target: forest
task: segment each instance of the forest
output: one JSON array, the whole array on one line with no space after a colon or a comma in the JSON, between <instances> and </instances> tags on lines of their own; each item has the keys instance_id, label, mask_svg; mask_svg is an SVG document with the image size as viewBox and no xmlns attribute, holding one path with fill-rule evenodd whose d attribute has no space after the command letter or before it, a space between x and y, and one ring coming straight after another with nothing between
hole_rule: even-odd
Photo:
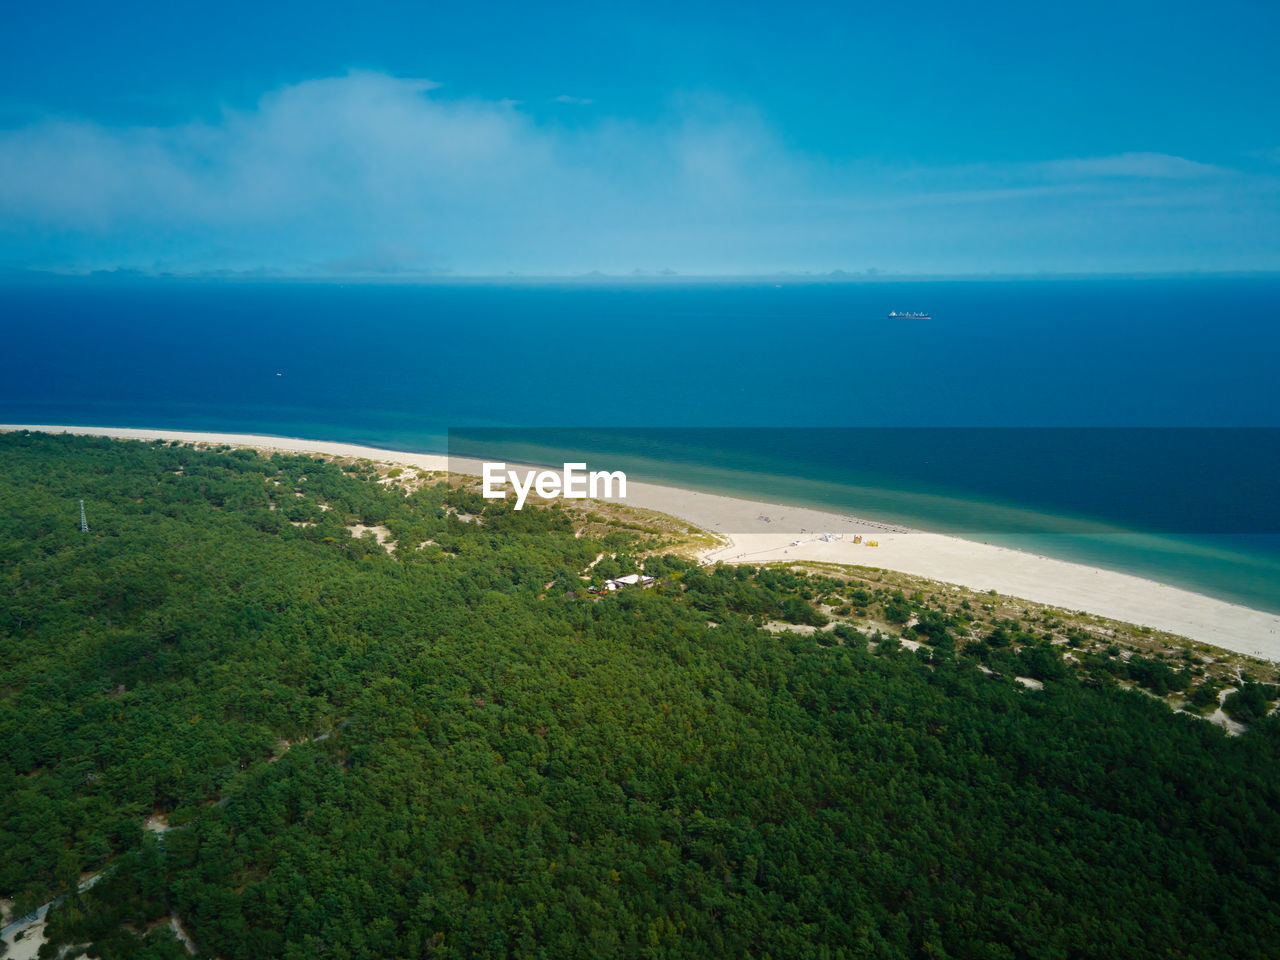
<instances>
[{"instance_id":1,"label":"forest","mask_svg":"<svg viewBox=\"0 0 1280 960\"><path fill-rule=\"evenodd\" d=\"M453 479L300 455L24 433L0 433L0 890L16 918L53 899L42 957L70 945L94 958L356 958L898 958L1275 957L1280 919L1280 725L1273 684L1247 681L1228 703L1248 729L1240 737L1159 700L1170 691L1217 693L1189 663L1071 649L1014 620L973 628L968 612L899 591L865 589L816 571L696 565L653 533L584 518L559 505L517 510ZM642 568L654 586L592 594L601 577Z\"/></svg>"}]
</instances>

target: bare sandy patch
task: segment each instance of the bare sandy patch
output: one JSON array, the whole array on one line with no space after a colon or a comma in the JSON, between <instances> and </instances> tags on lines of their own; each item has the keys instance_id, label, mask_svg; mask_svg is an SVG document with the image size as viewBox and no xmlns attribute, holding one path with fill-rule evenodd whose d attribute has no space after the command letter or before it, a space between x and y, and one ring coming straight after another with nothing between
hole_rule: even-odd
<instances>
[{"instance_id":1,"label":"bare sandy patch","mask_svg":"<svg viewBox=\"0 0 1280 960\"><path fill-rule=\"evenodd\" d=\"M368 526L357 523L347 527L353 538L358 539L368 532L372 532L379 546L386 550L394 551L396 543L391 537L391 533L389 529L381 525Z\"/></svg>"}]
</instances>

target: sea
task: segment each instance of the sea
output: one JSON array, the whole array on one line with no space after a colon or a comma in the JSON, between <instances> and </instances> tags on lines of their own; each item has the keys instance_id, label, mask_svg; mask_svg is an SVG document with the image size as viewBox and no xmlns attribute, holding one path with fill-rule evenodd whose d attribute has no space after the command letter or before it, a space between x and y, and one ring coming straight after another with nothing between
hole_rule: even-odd
<instances>
[{"instance_id":1,"label":"sea","mask_svg":"<svg viewBox=\"0 0 1280 960\"><path fill-rule=\"evenodd\" d=\"M834 281L801 277L746 281L589 279L375 283L20 276L0 281L0 422L181 429L264 434L551 463L576 458L641 479L824 509L977 539L1136 574L1259 609L1280 612L1280 277L1229 277ZM929 312L930 319L890 319L889 312Z\"/></svg>"}]
</instances>

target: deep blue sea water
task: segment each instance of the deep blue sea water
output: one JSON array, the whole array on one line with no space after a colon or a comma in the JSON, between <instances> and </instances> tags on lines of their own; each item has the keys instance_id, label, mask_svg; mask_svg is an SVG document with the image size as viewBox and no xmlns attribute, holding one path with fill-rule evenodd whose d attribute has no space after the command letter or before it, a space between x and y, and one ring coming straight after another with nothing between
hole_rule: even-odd
<instances>
[{"instance_id":1,"label":"deep blue sea water","mask_svg":"<svg viewBox=\"0 0 1280 960\"><path fill-rule=\"evenodd\" d=\"M1019 546L1133 572L1259 607L1280 611L1279 432L1280 400L1275 365L1280 352L1280 279L1211 279L804 283L549 283L396 285L84 280L10 282L0 288L0 421L199 429L298 436L427 451L443 451L450 428L561 427L556 443L625 459L630 471L703 488L817 505ZM930 321L888 321L888 310L929 310ZM969 428L1042 428L982 434ZM1116 427L1196 429L1114 432ZM933 433L883 428L948 428Z\"/></svg>"}]
</instances>

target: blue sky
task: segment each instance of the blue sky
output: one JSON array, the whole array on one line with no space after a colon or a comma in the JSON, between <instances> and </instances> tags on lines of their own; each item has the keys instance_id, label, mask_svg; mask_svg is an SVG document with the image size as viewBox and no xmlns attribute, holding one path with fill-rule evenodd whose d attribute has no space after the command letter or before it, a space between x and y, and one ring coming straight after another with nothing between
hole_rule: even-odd
<instances>
[{"instance_id":1,"label":"blue sky","mask_svg":"<svg viewBox=\"0 0 1280 960\"><path fill-rule=\"evenodd\" d=\"M0 266L18 269L349 276L617 273L754 273L839 270L920 273L1137 272L1280 269L1280 70L1274 63L1280 4L1269 3L881 4L642 4L625 11L612 4L78 4L53 2L9 10L0 39Z\"/></svg>"}]
</instances>

